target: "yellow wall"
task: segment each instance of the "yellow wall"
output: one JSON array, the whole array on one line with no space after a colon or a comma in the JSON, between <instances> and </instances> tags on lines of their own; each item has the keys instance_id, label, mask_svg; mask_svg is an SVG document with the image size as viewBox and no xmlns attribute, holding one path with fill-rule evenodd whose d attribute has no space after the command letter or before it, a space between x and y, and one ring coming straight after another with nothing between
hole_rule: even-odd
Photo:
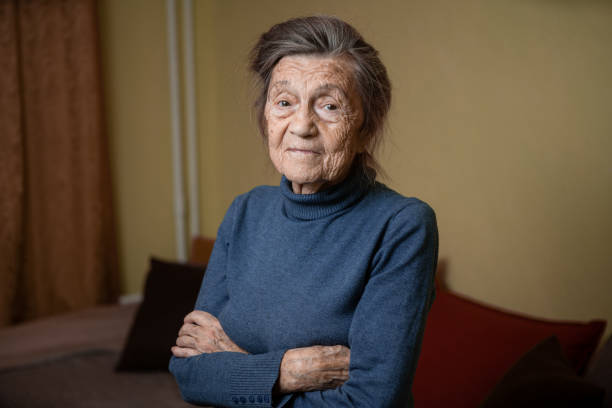
<instances>
[{"instance_id":1,"label":"yellow wall","mask_svg":"<svg viewBox=\"0 0 612 408\"><path fill-rule=\"evenodd\" d=\"M612 107L608 98L612 87L612 54L608 40L612 37L612 3L599 1L526 0L508 1L352 1L332 2L316 0L305 2L202 0L195 2L196 52L200 156L202 231L213 236L225 210L234 196L262 183L277 184L278 178L266 157L249 108L251 94L246 69L246 54L259 34L274 23L293 16L316 13L335 14L353 23L380 51L394 84L394 99L387 141L379 157L391 178L386 182L402 193L426 199L437 211L441 239L440 256L449 260L449 284L451 289L503 307L543 317L573 319L605 318L612 324L612 160ZM124 293L140 291L148 254L174 256L166 41L164 1L104 0L100 2L106 92L119 225Z\"/></svg>"},{"instance_id":2,"label":"yellow wall","mask_svg":"<svg viewBox=\"0 0 612 408\"><path fill-rule=\"evenodd\" d=\"M102 61L106 117L111 149L111 161L114 190L114 201L118 224L118 235L122 293L141 292L149 254L171 259L175 256L173 217L171 151L168 78L166 42L166 19L164 1L136 0L99 1L99 11L102 51Z\"/></svg>"}]
</instances>

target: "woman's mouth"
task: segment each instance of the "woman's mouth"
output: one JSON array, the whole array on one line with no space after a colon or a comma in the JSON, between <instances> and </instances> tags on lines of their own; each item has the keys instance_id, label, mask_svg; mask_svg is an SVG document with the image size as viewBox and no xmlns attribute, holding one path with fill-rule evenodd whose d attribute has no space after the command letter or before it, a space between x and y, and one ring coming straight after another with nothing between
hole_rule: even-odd
<instances>
[{"instance_id":1,"label":"woman's mouth","mask_svg":"<svg viewBox=\"0 0 612 408\"><path fill-rule=\"evenodd\" d=\"M294 148L288 148L287 151L294 154L303 155L314 155L319 154L317 151L308 149Z\"/></svg>"}]
</instances>

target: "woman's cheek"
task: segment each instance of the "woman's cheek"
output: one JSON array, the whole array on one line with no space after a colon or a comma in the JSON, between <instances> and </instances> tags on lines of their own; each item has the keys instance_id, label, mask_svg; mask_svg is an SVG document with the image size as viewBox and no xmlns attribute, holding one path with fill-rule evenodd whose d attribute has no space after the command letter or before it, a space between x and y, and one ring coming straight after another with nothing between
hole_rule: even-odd
<instances>
[{"instance_id":1,"label":"woman's cheek","mask_svg":"<svg viewBox=\"0 0 612 408\"><path fill-rule=\"evenodd\" d=\"M265 115L265 120L266 134L269 145L276 136L278 132L278 120L276 116L271 114L269 110L266 110Z\"/></svg>"},{"instance_id":2,"label":"woman's cheek","mask_svg":"<svg viewBox=\"0 0 612 408\"><path fill-rule=\"evenodd\" d=\"M287 128L287 120L280 120L276 119L268 120L267 123L267 136L269 148L272 150L278 150L281 148L283 141L285 129Z\"/></svg>"},{"instance_id":3,"label":"woman's cheek","mask_svg":"<svg viewBox=\"0 0 612 408\"><path fill-rule=\"evenodd\" d=\"M333 126L332 134L334 135L334 139L336 150L345 151L351 151L351 141L350 137L351 133L351 124L349 118L345 116L341 119L344 119L340 121Z\"/></svg>"},{"instance_id":4,"label":"woman's cheek","mask_svg":"<svg viewBox=\"0 0 612 408\"><path fill-rule=\"evenodd\" d=\"M287 118L280 117L273 112L273 107L265 110L266 131L266 135L269 157L277 171L284 174L283 157L283 146L284 132L287 126Z\"/></svg>"}]
</instances>

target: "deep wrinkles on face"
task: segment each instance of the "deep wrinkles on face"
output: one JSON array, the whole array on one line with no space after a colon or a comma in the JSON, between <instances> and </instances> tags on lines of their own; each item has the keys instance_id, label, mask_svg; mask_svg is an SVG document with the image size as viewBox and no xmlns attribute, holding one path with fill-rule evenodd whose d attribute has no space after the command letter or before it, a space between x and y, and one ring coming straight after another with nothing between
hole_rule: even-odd
<instances>
[{"instance_id":1,"label":"deep wrinkles on face","mask_svg":"<svg viewBox=\"0 0 612 408\"><path fill-rule=\"evenodd\" d=\"M363 118L360 99L355 89L351 63L342 57L326 58L311 56L293 56L283 58L274 69L264 113L267 127L267 135L270 157L277 169L295 184L309 184L315 192L323 186L337 183L346 175L356 154L363 150L359 137L359 131ZM286 150L288 148L300 148L314 150L321 154L312 157L297 158ZM322 107L330 103L338 106L337 111L325 111ZM284 99L290 103L290 107L282 107L277 104Z\"/></svg>"}]
</instances>

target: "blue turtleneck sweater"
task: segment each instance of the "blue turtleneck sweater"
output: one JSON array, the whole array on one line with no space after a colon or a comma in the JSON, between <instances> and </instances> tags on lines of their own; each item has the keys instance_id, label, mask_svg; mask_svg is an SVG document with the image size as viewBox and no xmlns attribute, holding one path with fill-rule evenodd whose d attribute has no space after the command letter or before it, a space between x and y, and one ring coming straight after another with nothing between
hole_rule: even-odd
<instances>
[{"instance_id":1,"label":"blue turtleneck sweater","mask_svg":"<svg viewBox=\"0 0 612 408\"><path fill-rule=\"evenodd\" d=\"M419 354L426 316L434 297L433 280L437 257L437 230L434 212L427 204L414 198L406 198L379 183L368 183L358 175L353 175L340 184L319 193L308 195L293 194L289 180L283 178L280 187L259 187L234 199L222 222L195 308L206 311L217 317L228 336L249 354L227 352L204 354L188 358L172 358L170 368L186 401L217 406L297 407L385 407L412 406L411 386ZM272 398L272 389L277 379L282 356L287 349L317 345L339 345L348 346L351 351L349 380L336 389L292 394Z\"/></svg>"}]
</instances>

